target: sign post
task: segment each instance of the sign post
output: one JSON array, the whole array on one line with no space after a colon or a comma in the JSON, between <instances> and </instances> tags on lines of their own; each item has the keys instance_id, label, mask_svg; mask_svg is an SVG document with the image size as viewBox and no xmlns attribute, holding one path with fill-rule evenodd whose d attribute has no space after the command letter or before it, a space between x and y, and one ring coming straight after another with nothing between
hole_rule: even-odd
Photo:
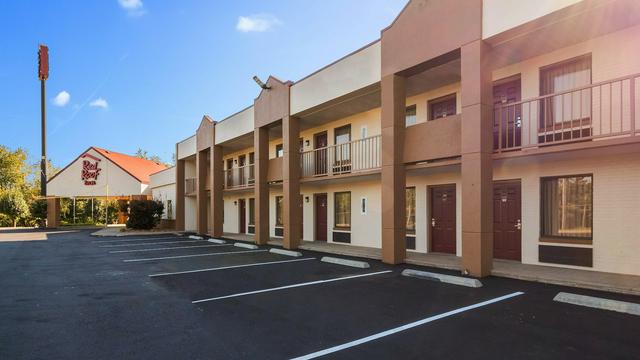
<instances>
[{"instance_id":1,"label":"sign post","mask_svg":"<svg viewBox=\"0 0 640 360\"><path fill-rule=\"evenodd\" d=\"M40 43L38 53L38 77L41 82L41 177L41 196L46 197L47 193L46 184L47 180L46 157L46 103L45 99L46 95L45 87L45 83L48 78L49 72L49 68L48 47Z\"/></svg>"}]
</instances>

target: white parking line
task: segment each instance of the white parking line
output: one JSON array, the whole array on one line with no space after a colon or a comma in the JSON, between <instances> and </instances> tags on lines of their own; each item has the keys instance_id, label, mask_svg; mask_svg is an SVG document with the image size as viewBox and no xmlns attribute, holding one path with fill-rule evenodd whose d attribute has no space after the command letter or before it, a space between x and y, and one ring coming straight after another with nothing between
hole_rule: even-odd
<instances>
[{"instance_id":1,"label":"white parking line","mask_svg":"<svg viewBox=\"0 0 640 360\"><path fill-rule=\"evenodd\" d=\"M185 243L204 242L204 240L183 240L181 241L157 242L151 243L144 243L124 244L108 245L98 246L102 248L124 247L140 246L151 245L162 245L166 244Z\"/></svg>"},{"instance_id":2,"label":"white parking line","mask_svg":"<svg viewBox=\"0 0 640 360\"><path fill-rule=\"evenodd\" d=\"M326 349L295 358L292 360L312 359L343 350L385 337L406 330L457 314L485 306L512 298L524 294L523 292L516 292L509 294L471 305L456 309L407 324L353 341Z\"/></svg>"},{"instance_id":3,"label":"white parking line","mask_svg":"<svg viewBox=\"0 0 640 360\"><path fill-rule=\"evenodd\" d=\"M209 268L194 270L185 271L177 272L164 273L152 274L148 277L155 277L176 275L203 272L215 271L229 269L233 269L237 268L258 266L285 263L303 261L314 260L317 258L302 258L304 259L299 259L278 261L266 262L246 264L240 265L228 266L213 268Z\"/></svg>"},{"instance_id":4,"label":"white parking line","mask_svg":"<svg viewBox=\"0 0 640 360\"><path fill-rule=\"evenodd\" d=\"M245 251L237 251L231 252L213 253L199 254L183 255L175 256L161 257L151 258L131 259L123 260L123 262L136 262L149 261L169 259L189 258L192 257L215 256L223 255L238 254L252 253L261 252L266 252L269 250L249 250Z\"/></svg>"},{"instance_id":5,"label":"white parking line","mask_svg":"<svg viewBox=\"0 0 640 360\"><path fill-rule=\"evenodd\" d=\"M112 243L129 242L136 241L155 240L176 239L180 239L185 237L181 237L173 236L172 237L168 237L148 238L141 238L127 239L109 240L105 240L93 241L93 243L98 243L102 244L107 243Z\"/></svg>"},{"instance_id":6,"label":"white parking line","mask_svg":"<svg viewBox=\"0 0 640 360\"><path fill-rule=\"evenodd\" d=\"M215 245L203 245L191 246L171 247L157 248L145 249L123 250L110 251L108 252L112 254L121 253L143 252L152 251L162 251L182 249L202 248L211 247L216 247L231 246L227 244L217 244Z\"/></svg>"},{"instance_id":7,"label":"white parking line","mask_svg":"<svg viewBox=\"0 0 640 360\"><path fill-rule=\"evenodd\" d=\"M377 275L392 272L392 270L387 270L378 272L355 275L348 276L324 280L315 281L284 286L253 291L233 294L224 296L217 297L198 300L192 301L193 304L198 303L219 300L229 298L238 297L255 294L267 292L276 291L293 288L314 285L320 284L357 278Z\"/></svg>"}]
</instances>

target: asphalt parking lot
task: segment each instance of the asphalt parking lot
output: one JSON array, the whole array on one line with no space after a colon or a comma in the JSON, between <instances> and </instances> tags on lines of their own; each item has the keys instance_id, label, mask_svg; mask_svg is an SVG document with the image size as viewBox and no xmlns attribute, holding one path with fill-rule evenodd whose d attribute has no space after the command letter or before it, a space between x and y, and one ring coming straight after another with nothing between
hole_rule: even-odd
<instances>
[{"instance_id":1,"label":"asphalt parking lot","mask_svg":"<svg viewBox=\"0 0 640 360\"><path fill-rule=\"evenodd\" d=\"M366 269L321 262L323 254L303 251L301 258L269 253L270 246L251 249L234 246L232 240L223 245L170 235L123 238L98 238L79 230L48 232L12 230L0 233L0 359L111 359L115 358L166 359L218 359L358 358L516 359L627 359L640 358L640 316L556 302L552 300L560 291L637 303L640 299L636 297L491 277L482 280L483 287L472 288L404 276L400 273L407 268L457 275L452 272L409 266L389 266L373 260Z\"/></svg>"}]
</instances>

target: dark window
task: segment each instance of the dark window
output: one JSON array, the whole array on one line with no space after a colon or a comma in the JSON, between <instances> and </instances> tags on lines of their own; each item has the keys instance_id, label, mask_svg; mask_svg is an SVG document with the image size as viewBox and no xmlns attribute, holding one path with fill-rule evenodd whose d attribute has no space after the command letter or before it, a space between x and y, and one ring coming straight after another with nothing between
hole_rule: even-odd
<instances>
[{"instance_id":1,"label":"dark window","mask_svg":"<svg viewBox=\"0 0 640 360\"><path fill-rule=\"evenodd\" d=\"M346 143L350 141L351 139L351 125L347 125L334 129L334 142L336 145Z\"/></svg>"},{"instance_id":2,"label":"dark window","mask_svg":"<svg viewBox=\"0 0 640 360\"><path fill-rule=\"evenodd\" d=\"M410 234L415 234L415 225L416 203L416 188L414 187L407 188L405 193L406 197L405 201L406 211L406 232Z\"/></svg>"},{"instance_id":3,"label":"dark window","mask_svg":"<svg viewBox=\"0 0 640 360\"><path fill-rule=\"evenodd\" d=\"M457 114L456 113L456 94L455 93L446 96L431 100L428 102L429 114L429 120L432 120L453 115Z\"/></svg>"},{"instance_id":4,"label":"dark window","mask_svg":"<svg viewBox=\"0 0 640 360\"><path fill-rule=\"evenodd\" d=\"M283 226L283 196L276 196L275 198L276 212L276 226Z\"/></svg>"},{"instance_id":5,"label":"dark window","mask_svg":"<svg viewBox=\"0 0 640 360\"><path fill-rule=\"evenodd\" d=\"M277 144L275 148L275 156L278 157L283 157L284 152L283 149L283 144Z\"/></svg>"},{"instance_id":6,"label":"dark window","mask_svg":"<svg viewBox=\"0 0 640 360\"><path fill-rule=\"evenodd\" d=\"M255 200L254 198L250 198L249 201L249 225L255 225Z\"/></svg>"},{"instance_id":7,"label":"dark window","mask_svg":"<svg viewBox=\"0 0 640 360\"><path fill-rule=\"evenodd\" d=\"M593 207L592 199L593 194L592 175L580 175L546 178L541 179L541 236L546 237L572 238L579 239L592 239Z\"/></svg>"},{"instance_id":8,"label":"dark window","mask_svg":"<svg viewBox=\"0 0 640 360\"><path fill-rule=\"evenodd\" d=\"M351 221L351 192L335 192L334 195L334 218L335 228L344 229L350 229Z\"/></svg>"},{"instance_id":9,"label":"dark window","mask_svg":"<svg viewBox=\"0 0 640 360\"><path fill-rule=\"evenodd\" d=\"M405 124L406 126L410 126L416 124L417 119L416 118L416 105L413 105L406 107L405 114Z\"/></svg>"},{"instance_id":10,"label":"dark window","mask_svg":"<svg viewBox=\"0 0 640 360\"><path fill-rule=\"evenodd\" d=\"M586 55L544 67L540 71L540 96L548 95L567 91L591 84L591 55ZM581 119L589 119L591 111L591 90L586 90L548 97L540 102L542 120L541 118L540 127L545 129L556 124L560 124ZM590 134L582 134L587 136Z\"/></svg>"},{"instance_id":11,"label":"dark window","mask_svg":"<svg viewBox=\"0 0 640 360\"><path fill-rule=\"evenodd\" d=\"M249 153L249 164L254 164L254 156L255 158L254 152L250 152L252 153Z\"/></svg>"}]
</instances>

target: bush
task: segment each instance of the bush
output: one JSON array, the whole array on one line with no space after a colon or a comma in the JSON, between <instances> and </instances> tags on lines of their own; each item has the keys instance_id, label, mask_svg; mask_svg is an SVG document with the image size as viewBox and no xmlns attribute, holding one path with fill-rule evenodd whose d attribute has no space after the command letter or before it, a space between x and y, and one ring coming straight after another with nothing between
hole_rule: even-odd
<instances>
[{"instance_id":1,"label":"bush","mask_svg":"<svg viewBox=\"0 0 640 360\"><path fill-rule=\"evenodd\" d=\"M129 216L126 225L128 228L137 229L152 229L158 224L164 211L164 206L162 202L155 200L131 200L128 207Z\"/></svg>"}]
</instances>

